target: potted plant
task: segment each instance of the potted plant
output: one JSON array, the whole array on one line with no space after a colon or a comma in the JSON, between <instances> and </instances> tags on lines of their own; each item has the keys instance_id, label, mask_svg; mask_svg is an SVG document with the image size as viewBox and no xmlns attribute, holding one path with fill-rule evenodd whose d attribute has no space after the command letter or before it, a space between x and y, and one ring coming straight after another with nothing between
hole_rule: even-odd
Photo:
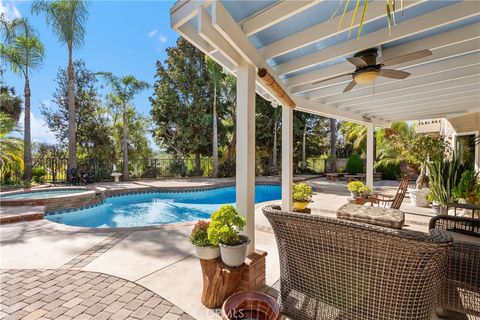
<instances>
[{"instance_id":1,"label":"potted plant","mask_svg":"<svg viewBox=\"0 0 480 320\"><path fill-rule=\"evenodd\" d=\"M304 210L306 209L311 200L311 199L313 192L312 188L308 184L304 183L293 184L293 195L294 209L299 211Z\"/></svg>"},{"instance_id":2,"label":"potted plant","mask_svg":"<svg viewBox=\"0 0 480 320\"><path fill-rule=\"evenodd\" d=\"M246 225L246 220L238 214L237 210L231 205L223 205L218 210L213 213L210 225L208 228L208 240L214 245L219 245L223 263L231 267L237 267L243 264L246 257L246 249L250 241L247 236L240 235L240 233Z\"/></svg>"},{"instance_id":3,"label":"potted plant","mask_svg":"<svg viewBox=\"0 0 480 320\"><path fill-rule=\"evenodd\" d=\"M212 259L217 259L220 255L220 250L218 245L213 245L208 238L208 229L210 222L199 220L195 225L191 232L190 239L191 243L194 245L197 256L201 259L207 260Z\"/></svg>"},{"instance_id":4,"label":"potted plant","mask_svg":"<svg viewBox=\"0 0 480 320\"><path fill-rule=\"evenodd\" d=\"M348 191L350 191L351 195L352 198L355 199L359 197L361 192L365 190L364 188L366 187L363 182L359 181L352 181L348 183L347 186Z\"/></svg>"},{"instance_id":5,"label":"potted plant","mask_svg":"<svg viewBox=\"0 0 480 320\"><path fill-rule=\"evenodd\" d=\"M454 201L453 191L459 180L458 160L453 156L452 160L444 159L439 160L428 164L430 184L430 197L435 206L438 202L438 210L440 214L447 214L446 207L447 203Z\"/></svg>"},{"instance_id":6,"label":"potted plant","mask_svg":"<svg viewBox=\"0 0 480 320\"><path fill-rule=\"evenodd\" d=\"M415 206L420 207L428 207L429 203L427 199L429 192L428 188L424 188L426 184L427 163L440 160L444 158L445 150L445 143L441 137L435 137L427 135L416 134L413 128L401 129L389 129L386 134L394 150L399 154L400 158L405 159L412 166L419 168L419 174L417 179L415 188L408 188L411 203Z\"/></svg>"}]
</instances>

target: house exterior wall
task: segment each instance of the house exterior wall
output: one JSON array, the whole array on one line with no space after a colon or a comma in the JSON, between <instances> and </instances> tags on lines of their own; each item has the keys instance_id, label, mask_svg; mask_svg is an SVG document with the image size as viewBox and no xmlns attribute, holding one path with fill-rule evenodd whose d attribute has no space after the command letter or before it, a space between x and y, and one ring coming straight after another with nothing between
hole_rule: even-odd
<instances>
[{"instance_id":1,"label":"house exterior wall","mask_svg":"<svg viewBox=\"0 0 480 320\"><path fill-rule=\"evenodd\" d=\"M447 119L443 119L440 128L440 135L444 136L446 141L453 149L455 136L464 134L465 133L476 133L478 137L480 133L480 112L475 112L477 113L473 113ZM478 169L480 166L480 157L479 146L477 146L476 159L476 168Z\"/></svg>"}]
</instances>

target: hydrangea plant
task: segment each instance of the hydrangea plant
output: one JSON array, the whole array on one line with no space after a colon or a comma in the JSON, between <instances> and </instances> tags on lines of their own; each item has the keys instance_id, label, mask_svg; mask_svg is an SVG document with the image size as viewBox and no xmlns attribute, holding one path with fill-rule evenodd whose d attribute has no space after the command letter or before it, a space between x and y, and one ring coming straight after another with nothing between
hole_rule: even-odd
<instances>
[{"instance_id":1,"label":"hydrangea plant","mask_svg":"<svg viewBox=\"0 0 480 320\"><path fill-rule=\"evenodd\" d=\"M243 243L243 241L239 236L240 233L246 225L246 219L240 216L234 206L230 205L224 205L212 214L211 222L208 231L208 239L213 245L224 244L222 245L234 246Z\"/></svg>"},{"instance_id":2,"label":"hydrangea plant","mask_svg":"<svg viewBox=\"0 0 480 320\"><path fill-rule=\"evenodd\" d=\"M214 246L210 241L208 238L208 228L210 224L210 222L199 220L195 225L191 233L190 238L191 243L196 246L203 247L214 247Z\"/></svg>"}]
</instances>

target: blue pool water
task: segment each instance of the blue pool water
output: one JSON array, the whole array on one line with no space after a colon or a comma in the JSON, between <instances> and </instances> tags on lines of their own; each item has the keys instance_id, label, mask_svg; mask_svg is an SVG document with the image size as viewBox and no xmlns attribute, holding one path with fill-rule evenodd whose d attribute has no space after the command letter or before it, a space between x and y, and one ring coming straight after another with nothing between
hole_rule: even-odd
<instances>
[{"instance_id":1,"label":"blue pool water","mask_svg":"<svg viewBox=\"0 0 480 320\"><path fill-rule=\"evenodd\" d=\"M20 199L41 199L53 197L58 196L68 195L72 195L88 191L89 190L81 189L71 189L67 190L65 189L61 189L59 190L43 191L39 191L25 192L8 195L3 196L0 198L5 199L11 200Z\"/></svg>"},{"instance_id":2,"label":"blue pool water","mask_svg":"<svg viewBox=\"0 0 480 320\"><path fill-rule=\"evenodd\" d=\"M108 198L104 204L96 207L60 214L48 215L45 219L64 224L74 226L104 228L149 226L159 224L165 224L203 219L209 219L212 213L223 204L235 204L235 187L227 187L210 190L174 193L164 192L130 195ZM255 189L255 203L281 199L281 186L262 186L258 185Z\"/></svg>"}]
</instances>

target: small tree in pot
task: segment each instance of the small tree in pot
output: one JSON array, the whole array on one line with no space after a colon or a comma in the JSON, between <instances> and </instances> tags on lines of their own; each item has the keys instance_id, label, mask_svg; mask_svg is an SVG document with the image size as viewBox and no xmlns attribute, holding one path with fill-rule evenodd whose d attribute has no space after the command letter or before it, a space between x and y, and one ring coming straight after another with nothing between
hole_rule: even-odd
<instances>
[{"instance_id":1,"label":"small tree in pot","mask_svg":"<svg viewBox=\"0 0 480 320\"><path fill-rule=\"evenodd\" d=\"M221 254L222 261L228 266L235 267L242 265L246 257L246 252L247 246L250 241L247 236L240 235L246 224L246 220L240 216L234 206L230 205L223 205L218 210L213 213L208 231L208 240L214 245L219 245Z\"/></svg>"},{"instance_id":2,"label":"small tree in pot","mask_svg":"<svg viewBox=\"0 0 480 320\"><path fill-rule=\"evenodd\" d=\"M220 250L218 245L213 245L211 241L208 238L208 230L210 223L206 221L200 220L195 225L191 233L190 240L194 246L196 251L197 256L201 259L209 260L210 259L217 259L220 255Z\"/></svg>"},{"instance_id":3,"label":"small tree in pot","mask_svg":"<svg viewBox=\"0 0 480 320\"><path fill-rule=\"evenodd\" d=\"M414 128L409 128L409 130L399 130L391 129L387 130L386 136L389 140L394 150L395 150L399 153L401 158L405 160L410 164L418 168L420 172L416 182L416 189L410 188L408 190L412 204L416 206L427 207L428 203L427 197L429 190L423 188L426 184L427 163L443 159L445 155L445 144L442 138L419 134L415 133Z\"/></svg>"},{"instance_id":4,"label":"small tree in pot","mask_svg":"<svg viewBox=\"0 0 480 320\"><path fill-rule=\"evenodd\" d=\"M303 210L307 207L311 200L313 192L312 188L308 185L309 184L304 183L293 184L293 193L294 209L297 210Z\"/></svg>"}]
</instances>

